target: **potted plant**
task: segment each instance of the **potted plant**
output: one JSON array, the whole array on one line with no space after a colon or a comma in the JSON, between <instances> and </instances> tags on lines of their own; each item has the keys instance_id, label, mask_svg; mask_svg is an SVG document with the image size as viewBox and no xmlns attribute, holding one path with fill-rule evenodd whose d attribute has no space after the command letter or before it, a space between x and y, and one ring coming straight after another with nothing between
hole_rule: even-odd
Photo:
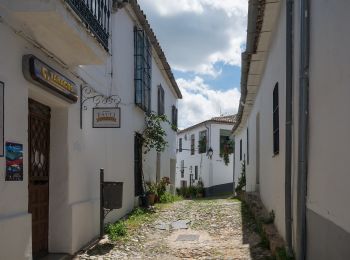
<instances>
[{"instance_id":1,"label":"potted plant","mask_svg":"<svg viewBox=\"0 0 350 260\"><path fill-rule=\"evenodd\" d=\"M200 179L197 184L197 192L196 197L198 198L202 198L204 195L204 185L202 181Z\"/></svg>"},{"instance_id":2,"label":"potted plant","mask_svg":"<svg viewBox=\"0 0 350 260\"><path fill-rule=\"evenodd\" d=\"M156 196L157 194L157 185L158 184L154 183L148 182L150 183L146 183L147 187L147 196L149 204L150 205L154 205Z\"/></svg>"}]
</instances>

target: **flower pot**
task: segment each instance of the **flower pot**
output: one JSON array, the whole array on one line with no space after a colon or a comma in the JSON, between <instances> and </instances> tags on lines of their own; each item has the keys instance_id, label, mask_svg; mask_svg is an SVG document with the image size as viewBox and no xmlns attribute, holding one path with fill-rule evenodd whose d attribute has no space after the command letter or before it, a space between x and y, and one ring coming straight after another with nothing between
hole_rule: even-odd
<instances>
[{"instance_id":1,"label":"flower pot","mask_svg":"<svg viewBox=\"0 0 350 260\"><path fill-rule=\"evenodd\" d=\"M150 205L154 205L155 201L155 199L156 195L154 193L150 193L149 195L148 193L148 200Z\"/></svg>"}]
</instances>

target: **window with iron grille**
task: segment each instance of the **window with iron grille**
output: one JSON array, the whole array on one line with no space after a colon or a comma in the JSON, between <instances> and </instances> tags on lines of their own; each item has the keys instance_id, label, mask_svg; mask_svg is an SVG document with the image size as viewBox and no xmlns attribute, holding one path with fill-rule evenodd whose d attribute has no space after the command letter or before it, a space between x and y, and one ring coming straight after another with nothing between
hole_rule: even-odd
<instances>
[{"instance_id":1,"label":"window with iron grille","mask_svg":"<svg viewBox=\"0 0 350 260\"><path fill-rule=\"evenodd\" d=\"M195 153L195 136L193 133L191 136L191 155L194 155Z\"/></svg>"},{"instance_id":2,"label":"window with iron grille","mask_svg":"<svg viewBox=\"0 0 350 260\"><path fill-rule=\"evenodd\" d=\"M181 169L180 170L181 174L181 178L184 178L184 160L181 160Z\"/></svg>"},{"instance_id":3,"label":"window with iron grille","mask_svg":"<svg viewBox=\"0 0 350 260\"><path fill-rule=\"evenodd\" d=\"M234 142L231 138L231 131L229 130L220 129L220 154L221 158L224 154L225 153L232 154L234 149Z\"/></svg>"},{"instance_id":4,"label":"window with iron grille","mask_svg":"<svg viewBox=\"0 0 350 260\"><path fill-rule=\"evenodd\" d=\"M276 83L276 84L273 91L273 151L275 155L279 153L279 96L278 83Z\"/></svg>"},{"instance_id":5,"label":"window with iron grille","mask_svg":"<svg viewBox=\"0 0 350 260\"><path fill-rule=\"evenodd\" d=\"M160 84L158 87L158 115L164 115L165 111L164 98L164 90L162 86Z\"/></svg>"},{"instance_id":6,"label":"window with iron grille","mask_svg":"<svg viewBox=\"0 0 350 260\"><path fill-rule=\"evenodd\" d=\"M176 106L173 105L172 108L172 124L174 128L177 128L178 124L178 108L177 110Z\"/></svg>"},{"instance_id":7,"label":"window with iron grille","mask_svg":"<svg viewBox=\"0 0 350 260\"><path fill-rule=\"evenodd\" d=\"M199 133L198 147L198 151L201 155L201 153L206 153L207 149L207 131L205 130L200 132Z\"/></svg>"},{"instance_id":8,"label":"window with iron grille","mask_svg":"<svg viewBox=\"0 0 350 260\"><path fill-rule=\"evenodd\" d=\"M182 138L179 138L179 152L182 152Z\"/></svg>"},{"instance_id":9,"label":"window with iron grille","mask_svg":"<svg viewBox=\"0 0 350 260\"><path fill-rule=\"evenodd\" d=\"M195 180L198 180L198 166L195 166Z\"/></svg>"},{"instance_id":10,"label":"window with iron grille","mask_svg":"<svg viewBox=\"0 0 350 260\"><path fill-rule=\"evenodd\" d=\"M146 112L150 112L151 108L151 82L152 60L152 50L150 42L145 32L142 30L135 27L134 30L134 73L135 95L135 104Z\"/></svg>"},{"instance_id":11,"label":"window with iron grille","mask_svg":"<svg viewBox=\"0 0 350 260\"><path fill-rule=\"evenodd\" d=\"M242 138L240 141L240 161L242 161Z\"/></svg>"}]
</instances>

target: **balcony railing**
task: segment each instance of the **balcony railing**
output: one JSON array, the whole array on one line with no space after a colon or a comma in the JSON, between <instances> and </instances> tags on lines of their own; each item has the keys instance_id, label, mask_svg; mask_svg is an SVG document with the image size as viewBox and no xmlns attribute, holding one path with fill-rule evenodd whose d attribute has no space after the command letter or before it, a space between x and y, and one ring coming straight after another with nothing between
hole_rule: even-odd
<instances>
[{"instance_id":1,"label":"balcony railing","mask_svg":"<svg viewBox=\"0 0 350 260\"><path fill-rule=\"evenodd\" d=\"M111 0L65 0L68 4L80 18L88 29L93 33L97 40L101 43L104 48L108 51L109 28L110 24L111 4Z\"/></svg>"}]
</instances>

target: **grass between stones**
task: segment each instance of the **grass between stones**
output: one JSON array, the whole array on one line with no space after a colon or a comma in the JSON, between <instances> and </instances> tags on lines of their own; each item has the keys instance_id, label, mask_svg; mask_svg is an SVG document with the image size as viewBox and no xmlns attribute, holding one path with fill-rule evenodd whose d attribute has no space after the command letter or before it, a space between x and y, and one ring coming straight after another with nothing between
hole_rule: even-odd
<instances>
[{"instance_id":1,"label":"grass between stones","mask_svg":"<svg viewBox=\"0 0 350 260\"><path fill-rule=\"evenodd\" d=\"M105 229L105 231L108 236L109 240L114 241L124 241L126 240L143 225L147 223L150 223L156 220L159 211L165 210L167 208L172 204L168 203L163 203L161 204L156 204L154 209L136 208L129 214L123 219L118 220L117 222L108 224Z\"/></svg>"}]
</instances>

